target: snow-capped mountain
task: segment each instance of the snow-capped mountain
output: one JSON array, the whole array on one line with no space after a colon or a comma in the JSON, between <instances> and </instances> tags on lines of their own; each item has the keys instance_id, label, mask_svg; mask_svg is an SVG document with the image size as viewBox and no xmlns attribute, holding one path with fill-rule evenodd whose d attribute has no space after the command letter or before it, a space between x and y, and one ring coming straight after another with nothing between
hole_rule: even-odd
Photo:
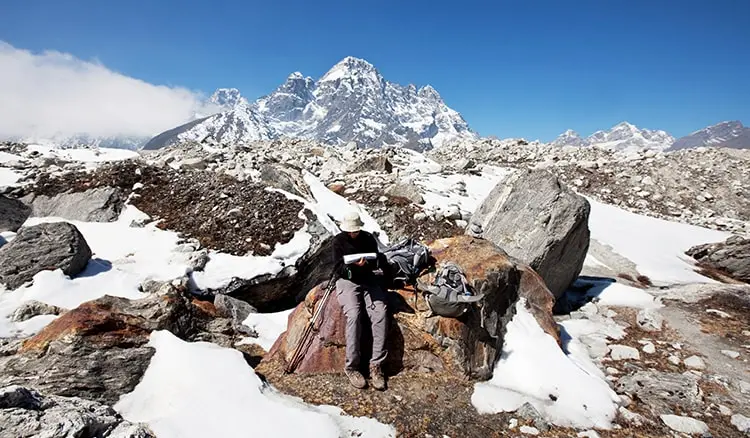
<instances>
[{"instance_id":1,"label":"snow-capped mountain","mask_svg":"<svg viewBox=\"0 0 750 438\"><path fill-rule=\"evenodd\" d=\"M675 141L674 137L662 130L652 130L639 128L627 122L621 122L609 130L605 131L598 131L585 138L580 137L575 131L569 130L562 134L550 144L558 146L596 147L627 152L642 150L644 149L662 151L670 147Z\"/></svg>"},{"instance_id":2,"label":"snow-capped mountain","mask_svg":"<svg viewBox=\"0 0 750 438\"><path fill-rule=\"evenodd\" d=\"M743 148L750 148L750 128L746 127L739 121L726 121L694 132L677 140L668 150L677 150L705 146L712 146L745 149Z\"/></svg>"},{"instance_id":3,"label":"snow-capped mountain","mask_svg":"<svg viewBox=\"0 0 750 438\"><path fill-rule=\"evenodd\" d=\"M107 148L136 150L142 147L145 143L149 141L149 137L127 135L111 136L98 136L83 133L74 135L61 135L49 138L27 137L13 140L25 143L52 146L62 149L85 148Z\"/></svg>"},{"instance_id":4,"label":"snow-capped mountain","mask_svg":"<svg viewBox=\"0 0 750 438\"><path fill-rule=\"evenodd\" d=\"M159 142L151 141L145 148L154 149L176 141L195 140L226 144L285 136L319 140L331 144L344 144L352 141L363 147L379 147L396 144L420 150L435 148L451 140L478 138L460 114L446 105L435 89L430 86L419 88L413 85L403 86L387 81L373 65L362 59L347 57L335 65L317 81L298 72L292 73L283 84L271 93L250 104L233 89L221 92L213 102L229 108L224 112L173 130L171 136L159 135Z\"/></svg>"}]
</instances>

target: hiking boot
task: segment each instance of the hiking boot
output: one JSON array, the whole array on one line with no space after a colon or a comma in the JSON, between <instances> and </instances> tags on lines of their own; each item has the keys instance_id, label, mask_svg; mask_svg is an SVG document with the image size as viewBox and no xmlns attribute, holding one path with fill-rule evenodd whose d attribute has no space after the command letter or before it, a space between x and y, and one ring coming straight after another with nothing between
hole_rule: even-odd
<instances>
[{"instance_id":1,"label":"hiking boot","mask_svg":"<svg viewBox=\"0 0 750 438\"><path fill-rule=\"evenodd\" d=\"M363 375L359 371L351 369L345 369L345 373L348 378L351 385L359 389L363 389L366 385L366 381Z\"/></svg>"},{"instance_id":2,"label":"hiking boot","mask_svg":"<svg viewBox=\"0 0 750 438\"><path fill-rule=\"evenodd\" d=\"M371 383L372 387L378 390L384 390L386 386L385 378L379 365L370 365L370 375Z\"/></svg>"}]
</instances>

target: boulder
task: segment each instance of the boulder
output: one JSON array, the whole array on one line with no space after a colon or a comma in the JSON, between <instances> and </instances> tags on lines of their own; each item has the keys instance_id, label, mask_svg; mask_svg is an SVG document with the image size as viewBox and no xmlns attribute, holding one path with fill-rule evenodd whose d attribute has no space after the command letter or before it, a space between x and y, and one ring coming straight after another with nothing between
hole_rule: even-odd
<instances>
[{"instance_id":1,"label":"boulder","mask_svg":"<svg viewBox=\"0 0 750 438\"><path fill-rule=\"evenodd\" d=\"M0 232L8 231L15 232L19 229L31 214L31 208L19 200L9 198L3 195L0 195Z\"/></svg>"},{"instance_id":2,"label":"boulder","mask_svg":"<svg viewBox=\"0 0 750 438\"><path fill-rule=\"evenodd\" d=\"M719 271L735 279L743 282L750 283L750 239L737 236L732 236L724 242L706 244L692 247L685 253L697 260L702 266Z\"/></svg>"},{"instance_id":3,"label":"boulder","mask_svg":"<svg viewBox=\"0 0 750 438\"><path fill-rule=\"evenodd\" d=\"M268 185L302 197L308 199L312 199L308 185L304 180L300 169L288 165L274 164L267 164L261 169L260 176L261 181Z\"/></svg>"},{"instance_id":4,"label":"boulder","mask_svg":"<svg viewBox=\"0 0 750 438\"><path fill-rule=\"evenodd\" d=\"M467 233L492 241L513 256L528 264L541 275L549 289L557 299L580 274L588 249L590 232L587 224L591 206L586 199L565 186L550 172L543 170L523 171L498 184L488 195L472 216Z\"/></svg>"},{"instance_id":5,"label":"boulder","mask_svg":"<svg viewBox=\"0 0 750 438\"><path fill-rule=\"evenodd\" d=\"M379 172L391 173L393 169L392 163L390 161L384 154L375 154L374 155L370 155L363 160L353 166L350 170L351 173L359 173L372 171Z\"/></svg>"},{"instance_id":6,"label":"boulder","mask_svg":"<svg viewBox=\"0 0 750 438\"><path fill-rule=\"evenodd\" d=\"M200 336L217 316L212 304L192 300L186 288L166 283L157 293L146 298L131 300L119 297L107 296L84 303L60 316L34 336L25 340L15 353L0 357L0 385L24 385L52 395L80 397L113 405L121 395L133 391L149 364L154 351L146 344L152 330L167 330L185 340L206 339Z\"/></svg>"},{"instance_id":7,"label":"boulder","mask_svg":"<svg viewBox=\"0 0 750 438\"><path fill-rule=\"evenodd\" d=\"M395 197L399 197L407 199L412 202L416 204L424 204L424 199L418 188L415 184L396 183L391 185L385 189L385 194L389 196Z\"/></svg>"},{"instance_id":8,"label":"boulder","mask_svg":"<svg viewBox=\"0 0 750 438\"><path fill-rule=\"evenodd\" d=\"M485 295L482 311L467 313L458 319L430 316L423 298L415 300L416 294L410 290L401 290L388 293L390 328L387 342L389 354L384 365L386 372L393 374L405 369L428 372L447 372L459 376L480 379L489 379L502 347L505 325L512 319L514 306L520 297L524 297L528 307L544 331L560 342L557 326L552 316L553 297L538 274L529 267L514 260L491 242L464 235L435 241L430 246L437 263L450 260L459 264L466 271L467 279L476 291ZM343 369L345 358L345 317L335 297L331 296L322 312L320 325L295 373L340 373ZM259 369L277 367L289 361L316 304L321 300L324 283L313 288L302 303L290 314L287 331L281 335L262 362ZM430 283L432 273L420 280Z\"/></svg>"},{"instance_id":9,"label":"boulder","mask_svg":"<svg viewBox=\"0 0 750 438\"><path fill-rule=\"evenodd\" d=\"M91 251L84 237L74 225L66 222L55 222L53 223L44 223L33 226L21 228L14 240L0 248L0 283L5 284L8 289L13 290L33 279L34 275L44 270L52 270L61 269L65 275L74 276L84 270L91 257Z\"/></svg>"},{"instance_id":10,"label":"boulder","mask_svg":"<svg viewBox=\"0 0 750 438\"><path fill-rule=\"evenodd\" d=\"M21 199L31 205L33 217L59 217L64 219L91 222L108 222L116 220L122 210L126 198L121 189L109 187L100 187L83 191L66 193L62 193L52 196L30 194Z\"/></svg>"},{"instance_id":11,"label":"boulder","mask_svg":"<svg viewBox=\"0 0 750 438\"><path fill-rule=\"evenodd\" d=\"M32 389L14 385L0 388L0 436L6 437L89 438L155 438L154 434L143 424L133 424L123 419L113 408L96 402L74 397L70 398L50 395L43 395Z\"/></svg>"},{"instance_id":12,"label":"boulder","mask_svg":"<svg viewBox=\"0 0 750 438\"><path fill-rule=\"evenodd\" d=\"M316 220L308 223L308 231L312 237L309 250L297 260L294 266L288 266L276 275L264 275L250 279L235 278L226 286L220 289L208 292L216 294L224 294L248 303L260 312L275 312L288 309L295 306L305 299L305 294L316 285L330 278L333 266L331 241L332 235Z\"/></svg>"}]
</instances>

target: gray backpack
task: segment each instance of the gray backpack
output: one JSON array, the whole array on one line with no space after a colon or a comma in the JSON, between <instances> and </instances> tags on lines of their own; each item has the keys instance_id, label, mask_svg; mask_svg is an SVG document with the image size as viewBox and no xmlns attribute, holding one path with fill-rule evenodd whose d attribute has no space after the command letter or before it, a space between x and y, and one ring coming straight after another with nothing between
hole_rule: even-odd
<instances>
[{"instance_id":1,"label":"gray backpack","mask_svg":"<svg viewBox=\"0 0 750 438\"><path fill-rule=\"evenodd\" d=\"M433 315L456 318L470 311L473 305L481 301L485 295L475 295L471 286L467 284L467 280L463 271L458 265L452 262L445 262L440 266L432 284L428 285L420 283L420 290L424 292L425 299Z\"/></svg>"}]
</instances>

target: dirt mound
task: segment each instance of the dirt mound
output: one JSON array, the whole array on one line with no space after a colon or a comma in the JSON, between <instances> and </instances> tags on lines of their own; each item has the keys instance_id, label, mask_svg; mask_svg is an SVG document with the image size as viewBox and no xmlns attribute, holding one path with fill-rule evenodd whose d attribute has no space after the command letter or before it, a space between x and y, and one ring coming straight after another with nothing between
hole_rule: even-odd
<instances>
[{"instance_id":1,"label":"dirt mound","mask_svg":"<svg viewBox=\"0 0 750 438\"><path fill-rule=\"evenodd\" d=\"M267 255L271 253L276 243L286 243L306 222L298 216L304 205L277 193L266 190L264 185L239 181L233 177L212 172L193 170L175 170L166 166L158 167L135 161L127 161L103 166L91 172L79 171L66 173L60 176L41 174L34 185L27 190L40 195L52 196L67 192L79 192L98 187L117 187L132 195L130 203L159 222L157 227L178 232L185 237L198 239L204 247L236 255L252 254Z\"/></svg>"}]
</instances>

